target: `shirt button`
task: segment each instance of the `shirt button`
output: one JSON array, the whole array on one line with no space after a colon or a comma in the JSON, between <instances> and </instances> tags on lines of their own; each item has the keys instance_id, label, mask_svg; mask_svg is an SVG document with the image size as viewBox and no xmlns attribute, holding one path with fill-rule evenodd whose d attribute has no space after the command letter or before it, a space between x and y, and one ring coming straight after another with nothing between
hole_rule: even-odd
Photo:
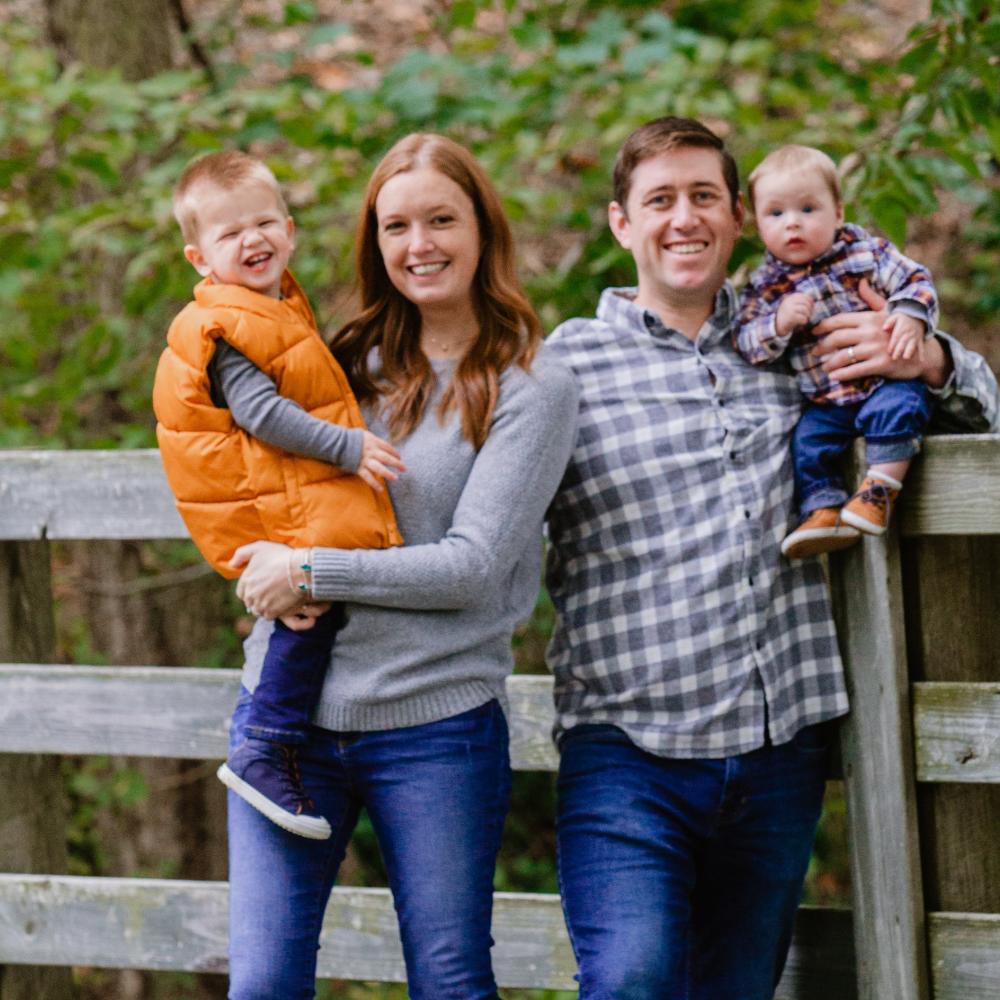
<instances>
[{"instance_id":1,"label":"shirt button","mask_svg":"<svg viewBox=\"0 0 1000 1000\"><path fill-rule=\"evenodd\" d=\"M754 579L752 576L748 577L748 582L751 587L754 585Z\"/></svg>"},{"instance_id":2,"label":"shirt button","mask_svg":"<svg viewBox=\"0 0 1000 1000\"><path fill-rule=\"evenodd\" d=\"M750 519L751 515L751 513L748 509L744 511L746 519Z\"/></svg>"}]
</instances>

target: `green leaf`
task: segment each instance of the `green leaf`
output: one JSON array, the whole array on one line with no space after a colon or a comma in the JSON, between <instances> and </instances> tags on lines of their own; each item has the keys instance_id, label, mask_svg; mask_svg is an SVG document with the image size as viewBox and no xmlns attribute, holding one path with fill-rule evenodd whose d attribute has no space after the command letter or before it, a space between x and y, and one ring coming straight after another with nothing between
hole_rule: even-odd
<instances>
[{"instance_id":1,"label":"green leaf","mask_svg":"<svg viewBox=\"0 0 1000 1000\"><path fill-rule=\"evenodd\" d=\"M913 47L903 54L897 63L897 70L902 73L915 74L926 71L929 66L938 65L939 41L936 36L924 42Z\"/></svg>"},{"instance_id":2,"label":"green leaf","mask_svg":"<svg viewBox=\"0 0 1000 1000\"><path fill-rule=\"evenodd\" d=\"M283 20L286 27L301 23L308 23L314 20L318 14L317 5L307 0L295 0L295 2L285 2Z\"/></svg>"},{"instance_id":3,"label":"green leaf","mask_svg":"<svg viewBox=\"0 0 1000 1000\"><path fill-rule=\"evenodd\" d=\"M478 8L478 4L472 0L455 0L451 8L449 19L452 27L459 28L469 28L473 26L475 21Z\"/></svg>"},{"instance_id":4,"label":"green leaf","mask_svg":"<svg viewBox=\"0 0 1000 1000\"><path fill-rule=\"evenodd\" d=\"M303 47L307 49L334 42L346 35L351 34L353 30L351 25L337 22L320 25L310 30L303 39Z\"/></svg>"},{"instance_id":5,"label":"green leaf","mask_svg":"<svg viewBox=\"0 0 1000 1000\"><path fill-rule=\"evenodd\" d=\"M905 243L909 216L908 206L891 195L881 195L873 202L872 211L878 225L890 240L901 247Z\"/></svg>"}]
</instances>

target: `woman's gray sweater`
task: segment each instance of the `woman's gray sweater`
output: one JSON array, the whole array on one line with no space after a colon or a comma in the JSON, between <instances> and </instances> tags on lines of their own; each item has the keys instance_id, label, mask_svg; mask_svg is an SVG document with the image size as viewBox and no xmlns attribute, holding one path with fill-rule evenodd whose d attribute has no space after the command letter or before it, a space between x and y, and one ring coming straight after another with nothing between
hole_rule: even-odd
<instances>
[{"instance_id":1,"label":"woman's gray sweater","mask_svg":"<svg viewBox=\"0 0 1000 1000\"><path fill-rule=\"evenodd\" d=\"M440 423L435 405L454 369L454 362L433 362L439 385L420 425L397 446L408 470L388 486L405 545L387 550L315 549L313 564L314 594L319 599L346 602L347 624L337 637L314 723L336 731L361 731L411 726L451 716L497 698L505 705L504 682L512 667L511 638L515 626L529 617L539 589L543 517L564 472L576 433L577 392L573 375L543 347L530 372L514 366L502 375L500 397L485 445L477 453L463 437L457 413ZM245 643L244 685L254 689L273 624L260 619ZM371 432L388 439L388 428L370 408L365 413Z\"/></svg>"}]
</instances>

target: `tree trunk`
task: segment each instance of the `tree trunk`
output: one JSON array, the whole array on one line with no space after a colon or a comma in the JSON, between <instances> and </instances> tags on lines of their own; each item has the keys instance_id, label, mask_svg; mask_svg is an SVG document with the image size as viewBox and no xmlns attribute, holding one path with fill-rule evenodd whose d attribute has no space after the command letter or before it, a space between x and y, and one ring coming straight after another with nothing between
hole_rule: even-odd
<instances>
[{"instance_id":1,"label":"tree trunk","mask_svg":"<svg viewBox=\"0 0 1000 1000\"><path fill-rule=\"evenodd\" d=\"M138 80L170 67L173 59L172 18L169 0L46 0L47 27L50 39L63 63L78 62L100 69L120 69L126 80Z\"/></svg>"},{"instance_id":2,"label":"tree trunk","mask_svg":"<svg viewBox=\"0 0 1000 1000\"><path fill-rule=\"evenodd\" d=\"M0 787L4 805L0 817L0 870L30 874L55 874L67 872L66 826L63 787L57 758L38 755L1 755L0 760ZM48 544L43 541L0 543L0 662L52 662L55 634ZM0 1000L70 1000L74 993L69 969L7 965L0 967Z\"/></svg>"}]
</instances>

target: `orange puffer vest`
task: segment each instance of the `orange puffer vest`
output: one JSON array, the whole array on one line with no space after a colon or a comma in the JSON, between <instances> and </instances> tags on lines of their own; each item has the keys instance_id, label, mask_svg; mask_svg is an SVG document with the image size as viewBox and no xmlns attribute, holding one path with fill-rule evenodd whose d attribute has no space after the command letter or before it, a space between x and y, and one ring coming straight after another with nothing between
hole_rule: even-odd
<instances>
[{"instance_id":1,"label":"orange puffer vest","mask_svg":"<svg viewBox=\"0 0 1000 1000\"><path fill-rule=\"evenodd\" d=\"M387 492L375 492L360 478L325 462L296 456L261 442L235 425L229 410L212 404L207 369L220 336L274 380L279 393L301 405L310 415L352 428L364 428L361 412L344 373L319 336L307 298L288 271L282 279L282 300L273 299L239 286L215 284L207 278L195 287L195 301L186 306L172 323L156 373L153 396L159 446L166 475L182 517L201 553L220 574L231 579L240 573L227 564L238 546L262 538L295 546L322 545L341 548L381 548L402 543Z\"/></svg>"}]
</instances>

